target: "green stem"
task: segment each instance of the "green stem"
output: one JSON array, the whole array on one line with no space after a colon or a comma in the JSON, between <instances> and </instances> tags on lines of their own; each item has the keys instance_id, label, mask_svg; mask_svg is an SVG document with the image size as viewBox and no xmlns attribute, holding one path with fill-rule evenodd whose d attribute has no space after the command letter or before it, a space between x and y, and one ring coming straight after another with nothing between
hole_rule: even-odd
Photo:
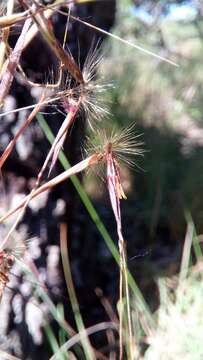
<instances>
[{"instance_id":1,"label":"green stem","mask_svg":"<svg viewBox=\"0 0 203 360\"><path fill-rule=\"evenodd\" d=\"M60 239L61 251L62 261L65 278L67 288L75 320L78 332L84 332L85 328L81 314L74 286L72 277L70 264L68 251L67 236L67 230L65 225L61 223L61 230ZM81 339L83 347L85 353L86 359L95 359L91 345L87 336Z\"/></svg>"}]
</instances>

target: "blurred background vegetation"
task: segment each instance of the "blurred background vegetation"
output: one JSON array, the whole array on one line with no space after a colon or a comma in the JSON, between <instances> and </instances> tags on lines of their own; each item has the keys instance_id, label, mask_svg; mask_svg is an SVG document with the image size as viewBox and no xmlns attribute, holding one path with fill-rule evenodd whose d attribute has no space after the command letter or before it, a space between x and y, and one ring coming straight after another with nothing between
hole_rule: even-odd
<instances>
[{"instance_id":1,"label":"blurred background vegetation","mask_svg":"<svg viewBox=\"0 0 203 360\"><path fill-rule=\"evenodd\" d=\"M179 66L175 67L139 52L132 48L112 39L105 44L105 55L101 68L101 74L116 86L110 94L111 111L114 125L120 127L133 122L137 122L137 130L145 144L146 153L143 160L138 163L138 167L133 173L125 169L124 173L128 195L127 208L124 212L131 226L126 226L127 231L131 230L135 237L133 244L129 240L129 245L136 252L137 247L151 249L151 257L156 256L162 252L163 257L171 257L173 249L179 249L184 240L186 224L185 214L186 210L190 210L199 235L203 230L203 216L202 197L203 193L202 168L203 123L202 114L203 87L202 82L203 73L201 69L202 43L203 4L199 1L121 1L117 2L117 16L114 33L125 39L142 46L156 53L174 60Z\"/></svg>"}]
</instances>

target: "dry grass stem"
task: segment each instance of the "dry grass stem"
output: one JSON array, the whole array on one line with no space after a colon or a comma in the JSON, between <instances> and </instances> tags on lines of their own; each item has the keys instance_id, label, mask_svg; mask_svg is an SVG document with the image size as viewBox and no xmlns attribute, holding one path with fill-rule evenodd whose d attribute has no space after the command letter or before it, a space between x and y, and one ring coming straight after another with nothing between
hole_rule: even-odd
<instances>
[{"instance_id":1,"label":"dry grass stem","mask_svg":"<svg viewBox=\"0 0 203 360\"><path fill-rule=\"evenodd\" d=\"M29 15L29 11L25 11L23 12L14 14L10 14L5 16L0 16L0 29L3 29L11 26L17 24L17 23L22 21L26 19L27 19L28 15Z\"/></svg>"},{"instance_id":2,"label":"dry grass stem","mask_svg":"<svg viewBox=\"0 0 203 360\"><path fill-rule=\"evenodd\" d=\"M23 207L26 203L28 199L31 200L42 193L51 189L57 185L58 184L64 181L70 177L86 169L87 168L92 166L102 160L103 155L101 154L95 154L91 156L80 162L48 182L47 182L33 192L32 193L32 194L30 198L30 194L23 199L17 206L9 211L3 216L0 219L0 223L2 223L17 211Z\"/></svg>"},{"instance_id":3,"label":"dry grass stem","mask_svg":"<svg viewBox=\"0 0 203 360\"><path fill-rule=\"evenodd\" d=\"M3 75L2 76L0 84L0 107L2 106L4 99L9 92L15 73L17 67L20 59L21 54L23 50L24 41L26 36L26 34L31 24L32 20L30 19L26 19L25 24L24 22L23 28L15 46L14 49L11 54L8 61L8 64Z\"/></svg>"},{"instance_id":4,"label":"dry grass stem","mask_svg":"<svg viewBox=\"0 0 203 360\"><path fill-rule=\"evenodd\" d=\"M8 39L10 31L10 27L7 27L3 29L1 34L0 49L0 80L1 78L1 74L5 59L7 44ZM14 8L14 0L8 0L7 5L7 17L8 17L13 14L12 13ZM1 20L1 16L0 18Z\"/></svg>"},{"instance_id":5,"label":"dry grass stem","mask_svg":"<svg viewBox=\"0 0 203 360\"><path fill-rule=\"evenodd\" d=\"M22 134L25 130L30 124L36 115L41 109L42 104L44 99L44 95L42 95L41 99L24 123L17 132L13 139L10 141L0 158L0 167L1 169L3 165L6 160L12 151L18 139Z\"/></svg>"},{"instance_id":6,"label":"dry grass stem","mask_svg":"<svg viewBox=\"0 0 203 360\"><path fill-rule=\"evenodd\" d=\"M65 49L64 49L56 38L54 34L53 28L51 22L44 16L42 12L36 14L32 11L32 16L33 20L36 24L40 32L43 36L45 40L51 48L54 53L63 65L65 69L67 69L75 80L79 83L84 83L83 75L78 66L75 62L72 56L68 54Z\"/></svg>"},{"instance_id":7,"label":"dry grass stem","mask_svg":"<svg viewBox=\"0 0 203 360\"><path fill-rule=\"evenodd\" d=\"M66 224L61 224L60 229L60 244L62 260L63 267L64 271L65 279L69 296L75 319L78 331L86 331L82 317L80 313L80 310L73 282L71 271L69 256L68 248L67 235L67 228ZM86 335L85 337L81 339L85 354L87 359L96 360L96 358L88 336Z\"/></svg>"},{"instance_id":8,"label":"dry grass stem","mask_svg":"<svg viewBox=\"0 0 203 360\"><path fill-rule=\"evenodd\" d=\"M125 44L126 45L130 46L152 57L156 58L169 64L177 67L179 66L176 62L157 54L141 46L137 45L118 36L96 26L90 23L80 19L79 17L76 17L72 15L69 16L74 20L83 24L88 27L93 29L108 36ZM63 11L57 10L61 13L65 15L65 14Z\"/></svg>"},{"instance_id":9,"label":"dry grass stem","mask_svg":"<svg viewBox=\"0 0 203 360\"><path fill-rule=\"evenodd\" d=\"M81 331L81 332L75 335L64 344L49 360L56 360L58 355L62 352L67 351L72 347L79 342L81 342L82 338L83 338L90 335L100 331L104 331L108 329L112 329L117 330L117 326L114 323L110 322L103 322L101 323L100 323L85 329L85 331Z\"/></svg>"},{"instance_id":10,"label":"dry grass stem","mask_svg":"<svg viewBox=\"0 0 203 360\"><path fill-rule=\"evenodd\" d=\"M63 146L63 144L67 135L68 131L73 123L78 112L80 107L80 99L79 101L75 101L70 99L69 102L68 114L67 115L61 126L53 143L49 153L43 166L42 172L43 171L47 164L50 158L53 156L49 172L49 175L52 170L58 157L58 155Z\"/></svg>"}]
</instances>

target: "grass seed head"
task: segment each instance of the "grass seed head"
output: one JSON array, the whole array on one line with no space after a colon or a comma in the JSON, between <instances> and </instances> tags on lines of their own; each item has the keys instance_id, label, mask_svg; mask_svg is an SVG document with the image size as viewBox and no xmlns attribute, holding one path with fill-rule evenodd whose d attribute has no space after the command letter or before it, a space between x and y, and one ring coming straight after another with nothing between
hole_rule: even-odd
<instances>
[{"instance_id":1,"label":"grass seed head","mask_svg":"<svg viewBox=\"0 0 203 360\"><path fill-rule=\"evenodd\" d=\"M94 140L89 139L89 144L87 140L87 145L86 152L87 154L96 153L100 153L104 154L103 157L105 162L107 154L111 153L113 157L118 163L120 162L125 164L132 168L132 167L137 166L138 168L137 161L137 156L144 156L143 142L138 140L141 135L135 132L135 123L132 123L129 127L123 128L119 130L115 129L111 131L107 131L106 129L98 129L95 133Z\"/></svg>"},{"instance_id":2,"label":"grass seed head","mask_svg":"<svg viewBox=\"0 0 203 360\"><path fill-rule=\"evenodd\" d=\"M68 106L67 105L70 100L80 101L80 110L82 110L86 113L86 118L91 128L94 129L94 122L102 119L110 113L106 105L105 94L108 89L113 87L111 84L105 84L96 76L102 57L98 50L98 46L96 46L94 50L92 46L84 64L82 72L84 80L84 83L79 84L75 83L74 85L69 75L63 83L62 87L61 96L61 101L65 111L67 111Z\"/></svg>"},{"instance_id":3,"label":"grass seed head","mask_svg":"<svg viewBox=\"0 0 203 360\"><path fill-rule=\"evenodd\" d=\"M7 242L6 242L2 247L0 243L0 251L5 251L6 253L11 255L18 259L22 259L24 256L26 249L28 249L29 245L31 241L30 239L26 240L25 240L24 236L20 234L16 231L14 231L12 235L13 236L10 236ZM3 230L3 228L1 232L3 234L5 230L5 234L6 233L6 229Z\"/></svg>"},{"instance_id":4,"label":"grass seed head","mask_svg":"<svg viewBox=\"0 0 203 360\"><path fill-rule=\"evenodd\" d=\"M109 111L106 102L105 98L105 94L107 90L112 88L113 85L105 83L101 78L97 76L100 64L102 60L102 56L99 50L97 45L93 50L93 45L91 48L84 64L82 73L85 83L81 89L82 103L83 107L91 126L91 120L102 120L105 116L109 115Z\"/></svg>"},{"instance_id":5,"label":"grass seed head","mask_svg":"<svg viewBox=\"0 0 203 360\"><path fill-rule=\"evenodd\" d=\"M102 120L106 116L110 114L106 103L105 94L107 90L112 88L112 84L105 84L97 75L102 57L98 49L98 45L96 45L94 49L92 45L83 66L82 73L85 82L79 84L74 80L70 74L63 75L65 74L59 70L57 78L53 74L50 74L51 81L49 81L47 87L45 84L42 88L47 89L47 104L52 105L57 102L61 104L65 113L68 113L70 107L74 103L80 103L79 111L84 111L86 115L86 118L91 128L94 129L94 122Z\"/></svg>"},{"instance_id":6,"label":"grass seed head","mask_svg":"<svg viewBox=\"0 0 203 360\"><path fill-rule=\"evenodd\" d=\"M9 272L12 267L14 263L14 256L10 254L3 251L1 251L0 254L0 303L1 301L5 287L9 281Z\"/></svg>"}]
</instances>

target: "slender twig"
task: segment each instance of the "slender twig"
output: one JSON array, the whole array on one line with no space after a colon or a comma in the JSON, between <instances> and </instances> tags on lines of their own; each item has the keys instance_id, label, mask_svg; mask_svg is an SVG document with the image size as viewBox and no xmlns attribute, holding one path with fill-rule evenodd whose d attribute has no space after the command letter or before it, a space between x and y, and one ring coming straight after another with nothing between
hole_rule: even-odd
<instances>
[{"instance_id":1,"label":"slender twig","mask_svg":"<svg viewBox=\"0 0 203 360\"><path fill-rule=\"evenodd\" d=\"M86 26L95 30L123 43L126 45L130 46L146 54L147 55L151 56L165 62L169 63L169 64L177 67L179 66L176 62L171 60L167 58L157 54L139 45L135 44L116 35L98 27L92 24L72 15L70 15L71 18L76 21L81 23ZM64 12L60 10L56 10L59 12L67 16L68 15Z\"/></svg>"},{"instance_id":2,"label":"slender twig","mask_svg":"<svg viewBox=\"0 0 203 360\"><path fill-rule=\"evenodd\" d=\"M10 31L10 27L7 27L2 30L2 32L0 42L0 78L1 80L1 75L3 66L4 64L6 51L7 43ZM12 13L14 8L14 0L8 0L7 5L7 14L6 16L8 17L13 14Z\"/></svg>"},{"instance_id":3,"label":"slender twig","mask_svg":"<svg viewBox=\"0 0 203 360\"><path fill-rule=\"evenodd\" d=\"M84 81L82 73L72 56L68 54L68 53L59 42L55 36L51 22L44 16L43 12L38 12L36 15L36 11L32 11L32 9L30 9L31 15L39 30L45 40L51 48L54 53L60 61L64 66L64 68L68 70L74 79L79 83L84 83ZM29 9L28 6L24 0L21 0L25 7ZM36 5L36 6L39 11L39 6Z\"/></svg>"},{"instance_id":4,"label":"slender twig","mask_svg":"<svg viewBox=\"0 0 203 360\"><path fill-rule=\"evenodd\" d=\"M25 130L30 124L34 118L41 109L42 104L44 99L44 95L43 94L39 102L28 117L24 123L17 132L13 139L10 141L0 158L0 168L2 167L5 162L12 151L18 139L22 134Z\"/></svg>"},{"instance_id":5,"label":"slender twig","mask_svg":"<svg viewBox=\"0 0 203 360\"><path fill-rule=\"evenodd\" d=\"M109 329L113 329L117 330L117 326L114 323L110 322L105 322L101 323L94 325L75 335L62 346L57 353L52 356L49 360L56 360L58 355L62 351L67 351L77 343L81 341L82 339L88 335L94 334L95 333L99 331L103 331Z\"/></svg>"},{"instance_id":6,"label":"slender twig","mask_svg":"<svg viewBox=\"0 0 203 360\"><path fill-rule=\"evenodd\" d=\"M65 278L66 284L70 299L72 308L73 310L76 323L78 332L85 331L85 328L81 314L75 290L71 273L71 272L68 249L67 236L67 228L66 224L61 224L60 229L60 244L62 260L63 267ZM93 351L92 350L90 342L87 336L81 339L81 340L87 359L95 359L95 356Z\"/></svg>"},{"instance_id":7,"label":"slender twig","mask_svg":"<svg viewBox=\"0 0 203 360\"><path fill-rule=\"evenodd\" d=\"M42 193L51 189L60 183L66 180L72 176L86 169L87 168L92 166L100 161L102 157L102 154L95 154L91 156L80 162L72 167L66 171L62 173L53 179L47 182L33 192L31 196L30 195L30 194L23 199L16 207L10 210L4 215L0 218L0 223L4 222L7 219L17 211L23 207L26 203L29 197L29 201L31 200Z\"/></svg>"},{"instance_id":8,"label":"slender twig","mask_svg":"<svg viewBox=\"0 0 203 360\"><path fill-rule=\"evenodd\" d=\"M24 24L20 35L10 57L9 56L8 64L2 77L0 85L0 108L2 105L5 97L9 92L15 73L18 64L23 50L24 41L28 30L32 21L32 19L27 19Z\"/></svg>"}]
</instances>

